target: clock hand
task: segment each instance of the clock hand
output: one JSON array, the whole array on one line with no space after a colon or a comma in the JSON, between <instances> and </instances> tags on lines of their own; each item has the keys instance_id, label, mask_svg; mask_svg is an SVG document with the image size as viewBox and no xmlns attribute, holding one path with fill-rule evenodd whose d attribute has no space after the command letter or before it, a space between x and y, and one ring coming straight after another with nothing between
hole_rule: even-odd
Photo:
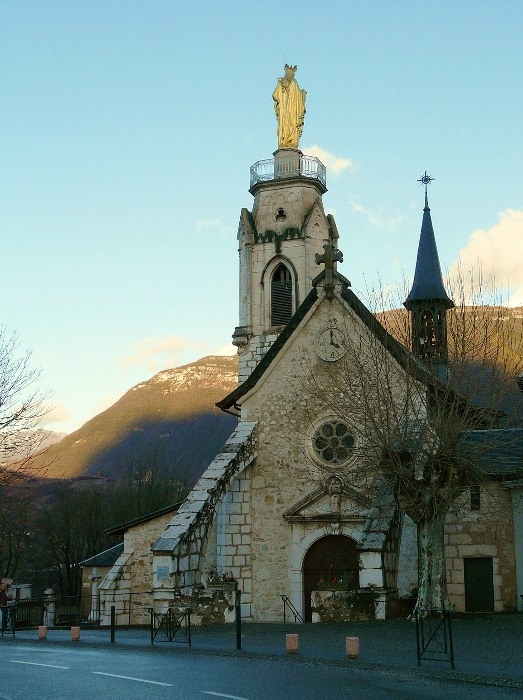
<instances>
[{"instance_id":1,"label":"clock hand","mask_svg":"<svg viewBox=\"0 0 523 700\"><path fill-rule=\"evenodd\" d=\"M333 335L333 331L331 328L330 333L330 344L334 347L338 349L340 349L340 345L335 342Z\"/></svg>"}]
</instances>

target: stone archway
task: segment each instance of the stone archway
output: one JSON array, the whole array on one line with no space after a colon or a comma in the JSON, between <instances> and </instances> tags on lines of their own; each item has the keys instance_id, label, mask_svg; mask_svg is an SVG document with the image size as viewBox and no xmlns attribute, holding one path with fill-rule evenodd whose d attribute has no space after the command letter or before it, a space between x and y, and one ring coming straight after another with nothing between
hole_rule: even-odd
<instances>
[{"instance_id":1,"label":"stone archway","mask_svg":"<svg viewBox=\"0 0 523 700\"><path fill-rule=\"evenodd\" d=\"M321 578L326 586L331 578L338 580L342 577L347 581L350 590L359 589L359 561L356 540L343 535L327 535L315 541L306 552L303 562L303 591L304 599L303 603L304 617L306 622L312 621L311 600L312 591L317 590Z\"/></svg>"}]
</instances>

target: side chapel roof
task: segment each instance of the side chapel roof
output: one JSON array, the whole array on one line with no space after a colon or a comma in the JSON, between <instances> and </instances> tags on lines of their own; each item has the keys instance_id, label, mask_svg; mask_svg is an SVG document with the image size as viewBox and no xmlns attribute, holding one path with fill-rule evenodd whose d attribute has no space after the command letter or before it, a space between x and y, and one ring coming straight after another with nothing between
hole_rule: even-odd
<instances>
[{"instance_id":1,"label":"side chapel roof","mask_svg":"<svg viewBox=\"0 0 523 700\"><path fill-rule=\"evenodd\" d=\"M171 513L176 513L184 501L180 501L155 511L130 520L107 529L105 533L109 535L118 535L123 534L130 528L147 522L161 516Z\"/></svg>"},{"instance_id":2,"label":"side chapel roof","mask_svg":"<svg viewBox=\"0 0 523 700\"><path fill-rule=\"evenodd\" d=\"M95 567L100 566L113 566L123 551L124 543L122 542L87 559L79 563L79 565L84 567L89 566Z\"/></svg>"}]
</instances>

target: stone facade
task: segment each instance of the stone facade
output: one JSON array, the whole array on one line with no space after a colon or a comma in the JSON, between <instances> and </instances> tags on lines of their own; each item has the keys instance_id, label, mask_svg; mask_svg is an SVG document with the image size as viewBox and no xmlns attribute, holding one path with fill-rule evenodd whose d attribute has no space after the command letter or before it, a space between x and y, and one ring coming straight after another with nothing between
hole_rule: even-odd
<instances>
[{"instance_id":1,"label":"stone facade","mask_svg":"<svg viewBox=\"0 0 523 700\"><path fill-rule=\"evenodd\" d=\"M111 606L115 607L117 625L148 625L150 621L150 609L153 605L151 572L153 560L152 547L159 533L172 520L172 511L129 526L124 533L124 548L116 562L99 585L100 601L100 624L110 625Z\"/></svg>"},{"instance_id":2,"label":"stone facade","mask_svg":"<svg viewBox=\"0 0 523 700\"><path fill-rule=\"evenodd\" d=\"M333 217L325 214L321 197L326 188L318 179L297 178L276 178L253 187L254 201L252 212L242 209L238 231L240 269L239 324L233 336L233 343L239 347L239 381L244 382L276 339L282 328L271 326L271 278L278 265L283 262L290 274L292 287L292 310L296 310L312 287L312 280L319 273L315 261L315 253L322 253L324 242L336 240L338 235ZM289 148L275 153L276 166L280 157L289 158ZM296 159L301 155L299 151L294 151Z\"/></svg>"},{"instance_id":3,"label":"stone facade","mask_svg":"<svg viewBox=\"0 0 523 700\"><path fill-rule=\"evenodd\" d=\"M493 576L494 612L513 611L517 606L516 595L515 545L511 497L510 491L495 483L486 483L481 485L480 507L476 511L470 508L470 493L467 489L447 515L445 533L449 599L457 612L465 612L465 585L464 560L474 558L492 558Z\"/></svg>"},{"instance_id":4,"label":"stone facade","mask_svg":"<svg viewBox=\"0 0 523 700\"><path fill-rule=\"evenodd\" d=\"M241 418L257 422L258 461L249 469L251 496L250 512L252 519L250 555L253 598L251 612L252 618L262 620L281 620L283 616L282 595L286 595L298 611L303 612L303 558L312 543L330 533L346 536L358 543L363 539L375 486L376 473L370 475L356 449L353 458L341 467L332 469L320 460L311 448L311 438L317 426L332 417L322 401L315 401L308 391L309 379L326 371L332 374L337 369L319 360L315 350L316 339L323 328L335 325L348 334L366 336L367 332L362 323L338 299L318 303L301 325L294 341L289 342L257 385L256 392L249 395L241 403ZM394 510L380 510L383 519L378 528L374 523L372 551L360 552L363 579L359 584L381 590L395 583L395 563L388 554ZM344 486L339 510L333 510L327 492L307 509L286 518L286 513L309 493L320 492L331 475L336 475ZM385 557L391 580L385 581L382 571ZM376 534L380 527L381 539Z\"/></svg>"},{"instance_id":5,"label":"stone facade","mask_svg":"<svg viewBox=\"0 0 523 700\"><path fill-rule=\"evenodd\" d=\"M401 520L387 490L379 486L379 474L367 467L361 428L354 431L357 444L341 465L328 466L312 449L312 437L320 424L333 418L333 412L306 390L313 374L329 371L330 385L339 392L344 384L336 379L336 372L347 371L347 365L321 362L316 351L316 338L325 327L337 327L361 342L370 339L368 327L347 306L339 294L346 281L341 277L336 281L337 295L327 301L320 289L318 300L304 317L291 340L256 385L256 390L241 399L241 422L225 448L206 471L174 518L154 545L154 603L172 607L180 591L194 600L209 600L209 572L213 570L236 579L242 594L242 615L253 620L283 620L282 596L286 596L300 613L304 612L304 558L313 544L328 535L344 538L361 547L355 554L361 580L353 585L373 594L374 616L385 617L388 597L396 595L397 544ZM401 387L401 367L394 368Z\"/></svg>"},{"instance_id":6,"label":"stone facade","mask_svg":"<svg viewBox=\"0 0 523 700\"><path fill-rule=\"evenodd\" d=\"M209 577L209 572L218 566L217 549L219 545L222 561L230 565L229 571L237 573L246 556L240 553L247 546L240 543L232 544L234 535L237 543L236 525L247 522L250 517L248 513L241 513L242 502L227 498L226 502L234 512L230 515L232 531L224 527L219 533L216 529L216 514L224 502L224 497L234 482L257 457L254 433L256 424L251 421L239 424L224 447L224 451L214 459L179 510L152 547L154 553L153 570L154 608L158 610L167 610L180 595L192 595L195 588L203 588Z\"/></svg>"}]
</instances>

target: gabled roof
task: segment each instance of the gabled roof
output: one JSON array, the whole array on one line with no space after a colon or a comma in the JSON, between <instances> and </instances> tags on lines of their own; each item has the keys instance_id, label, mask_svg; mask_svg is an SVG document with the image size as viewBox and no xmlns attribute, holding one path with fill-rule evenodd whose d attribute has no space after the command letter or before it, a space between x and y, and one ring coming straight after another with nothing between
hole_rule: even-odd
<instances>
[{"instance_id":1,"label":"gabled roof","mask_svg":"<svg viewBox=\"0 0 523 700\"><path fill-rule=\"evenodd\" d=\"M376 318L350 289L348 280L342 275L336 271L332 271L333 276L341 283L341 298L348 305L375 336L387 349L400 365L404 367L409 366L409 371L415 374L416 378L430 386L443 386L441 382L416 358L384 328ZM302 322L319 297L316 286L323 280L326 271L322 271L313 281L314 287L297 310L290 321L247 379L240 386L215 405L220 409L226 411L237 406L237 402L251 390L259 381Z\"/></svg>"},{"instance_id":2,"label":"gabled roof","mask_svg":"<svg viewBox=\"0 0 523 700\"><path fill-rule=\"evenodd\" d=\"M477 430L468 432L464 437L464 445L470 444L474 452L474 457L483 473L487 476L504 481L523 478L523 428L514 428L511 429Z\"/></svg>"},{"instance_id":3,"label":"gabled roof","mask_svg":"<svg viewBox=\"0 0 523 700\"><path fill-rule=\"evenodd\" d=\"M123 534L126 531L131 527L147 522L163 515L176 512L183 502L181 500L180 502L170 505L158 510L115 526L106 530L105 533L111 535Z\"/></svg>"},{"instance_id":4,"label":"gabled roof","mask_svg":"<svg viewBox=\"0 0 523 700\"><path fill-rule=\"evenodd\" d=\"M122 542L81 562L80 561L80 566L89 566L93 567L102 566L113 566L123 551L124 543Z\"/></svg>"},{"instance_id":5,"label":"gabled roof","mask_svg":"<svg viewBox=\"0 0 523 700\"><path fill-rule=\"evenodd\" d=\"M215 405L222 410L226 411L236 406L238 400L254 387L291 336L298 327L303 319L318 299L318 294L316 288L313 288L270 348L248 378L236 389Z\"/></svg>"},{"instance_id":6,"label":"gabled roof","mask_svg":"<svg viewBox=\"0 0 523 700\"><path fill-rule=\"evenodd\" d=\"M341 512L333 513L328 511L322 512L315 512L314 515L303 514L308 508L317 504L325 497L329 495L329 489L324 485L309 494L285 512L283 516L286 520L299 522L327 520L325 521L331 521L334 514L340 521L354 519L354 514L342 513ZM371 500L364 494L360 493L352 487L343 486L340 492L340 496L344 496L365 511L371 506Z\"/></svg>"}]
</instances>

